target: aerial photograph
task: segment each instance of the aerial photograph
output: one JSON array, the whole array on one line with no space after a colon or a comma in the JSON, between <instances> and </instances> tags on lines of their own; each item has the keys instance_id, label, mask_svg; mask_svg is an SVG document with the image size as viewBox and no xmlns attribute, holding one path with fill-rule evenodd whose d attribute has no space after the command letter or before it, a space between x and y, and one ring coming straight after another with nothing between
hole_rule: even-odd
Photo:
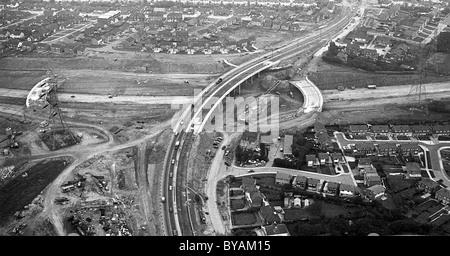
<instances>
[{"instance_id":1,"label":"aerial photograph","mask_svg":"<svg viewBox=\"0 0 450 256\"><path fill-rule=\"evenodd\" d=\"M213 245L189 243L186 237L231 237L312 236L449 236L450 229L450 0L0 0L0 236L182 236L186 244L176 244L178 250L213 250ZM269 250L270 244L259 242L250 245L250 249ZM238 244L227 242L220 245L225 250L237 249Z\"/></svg>"}]
</instances>

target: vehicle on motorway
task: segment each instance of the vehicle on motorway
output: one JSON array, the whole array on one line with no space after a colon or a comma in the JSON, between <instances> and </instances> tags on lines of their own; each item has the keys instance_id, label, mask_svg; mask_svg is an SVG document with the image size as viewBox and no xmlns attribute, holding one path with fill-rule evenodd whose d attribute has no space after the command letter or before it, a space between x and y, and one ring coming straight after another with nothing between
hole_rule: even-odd
<instances>
[{"instance_id":1,"label":"vehicle on motorway","mask_svg":"<svg viewBox=\"0 0 450 256\"><path fill-rule=\"evenodd\" d=\"M175 159L172 159L171 163L174 164L175 164Z\"/></svg>"},{"instance_id":2,"label":"vehicle on motorway","mask_svg":"<svg viewBox=\"0 0 450 256\"><path fill-rule=\"evenodd\" d=\"M182 126L184 123L183 119L180 123Z\"/></svg>"},{"instance_id":3,"label":"vehicle on motorway","mask_svg":"<svg viewBox=\"0 0 450 256\"><path fill-rule=\"evenodd\" d=\"M109 94L111 95L108 95L108 98L113 98L113 95Z\"/></svg>"},{"instance_id":4,"label":"vehicle on motorway","mask_svg":"<svg viewBox=\"0 0 450 256\"><path fill-rule=\"evenodd\" d=\"M172 179L173 174L171 171L169 174L170 179L171 177Z\"/></svg>"},{"instance_id":5,"label":"vehicle on motorway","mask_svg":"<svg viewBox=\"0 0 450 256\"><path fill-rule=\"evenodd\" d=\"M229 154L229 150L226 150L225 152L225 156L227 156Z\"/></svg>"},{"instance_id":6,"label":"vehicle on motorway","mask_svg":"<svg viewBox=\"0 0 450 256\"><path fill-rule=\"evenodd\" d=\"M176 141L175 145L175 149L177 149L179 147L180 143L180 141Z\"/></svg>"},{"instance_id":7,"label":"vehicle on motorway","mask_svg":"<svg viewBox=\"0 0 450 256\"><path fill-rule=\"evenodd\" d=\"M73 96L72 94L71 98L75 98L74 94Z\"/></svg>"},{"instance_id":8,"label":"vehicle on motorway","mask_svg":"<svg viewBox=\"0 0 450 256\"><path fill-rule=\"evenodd\" d=\"M170 185L169 188L169 190L172 190L172 185Z\"/></svg>"},{"instance_id":9,"label":"vehicle on motorway","mask_svg":"<svg viewBox=\"0 0 450 256\"><path fill-rule=\"evenodd\" d=\"M161 202L164 203L165 201L165 197L163 197L165 196L161 197Z\"/></svg>"},{"instance_id":10,"label":"vehicle on motorway","mask_svg":"<svg viewBox=\"0 0 450 256\"><path fill-rule=\"evenodd\" d=\"M169 207L169 211L172 212L173 210L173 208L171 207Z\"/></svg>"},{"instance_id":11,"label":"vehicle on motorway","mask_svg":"<svg viewBox=\"0 0 450 256\"><path fill-rule=\"evenodd\" d=\"M226 145L224 145L224 147L223 145L221 149L224 150L226 149Z\"/></svg>"},{"instance_id":12,"label":"vehicle on motorway","mask_svg":"<svg viewBox=\"0 0 450 256\"><path fill-rule=\"evenodd\" d=\"M175 136L178 136L179 132L175 132Z\"/></svg>"},{"instance_id":13,"label":"vehicle on motorway","mask_svg":"<svg viewBox=\"0 0 450 256\"><path fill-rule=\"evenodd\" d=\"M216 83L216 84L220 84L223 80L222 78L219 78Z\"/></svg>"},{"instance_id":14,"label":"vehicle on motorway","mask_svg":"<svg viewBox=\"0 0 450 256\"><path fill-rule=\"evenodd\" d=\"M248 173L253 173L255 171L253 170L249 170Z\"/></svg>"},{"instance_id":15,"label":"vehicle on motorway","mask_svg":"<svg viewBox=\"0 0 450 256\"><path fill-rule=\"evenodd\" d=\"M178 234L177 230L173 230L172 232L174 236L177 236Z\"/></svg>"}]
</instances>

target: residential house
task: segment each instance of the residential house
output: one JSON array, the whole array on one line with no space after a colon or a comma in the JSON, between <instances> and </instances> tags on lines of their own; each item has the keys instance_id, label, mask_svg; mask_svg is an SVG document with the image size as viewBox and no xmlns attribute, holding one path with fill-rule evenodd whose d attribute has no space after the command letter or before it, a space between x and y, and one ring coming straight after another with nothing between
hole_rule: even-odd
<instances>
[{"instance_id":1,"label":"residential house","mask_svg":"<svg viewBox=\"0 0 450 256\"><path fill-rule=\"evenodd\" d=\"M375 146L373 143L367 142L357 142L359 143L355 143L355 147L354 148L356 152L357 153L359 154L370 155L374 154L375 150Z\"/></svg>"},{"instance_id":2,"label":"residential house","mask_svg":"<svg viewBox=\"0 0 450 256\"><path fill-rule=\"evenodd\" d=\"M364 173L364 185L367 185L365 186L370 187L374 185L381 185L381 180L380 176L376 173Z\"/></svg>"},{"instance_id":3,"label":"residential house","mask_svg":"<svg viewBox=\"0 0 450 256\"><path fill-rule=\"evenodd\" d=\"M349 132L352 134L359 135L363 135L367 134L368 130L368 126L366 125L350 125L349 128Z\"/></svg>"},{"instance_id":4,"label":"residential house","mask_svg":"<svg viewBox=\"0 0 450 256\"><path fill-rule=\"evenodd\" d=\"M211 42L209 45L209 47L211 50L216 52L220 51L220 50L222 46L219 42Z\"/></svg>"},{"instance_id":5,"label":"residential house","mask_svg":"<svg viewBox=\"0 0 450 256\"><path fill-rule=\"evenodd\" d=\"M289 31L290 25L290 23L286 21L287 22L283 22L280 27L280 30L285 31Z\"/></svg>"},{"instance_id":6,"label":"residential house","mask_svg":"<svg viewBox=\"0 0 450 256\"><path fill-rule=\"evenodd\" d=\"M319 162L316 156L317 155L306 155L306 162L308 167L311 167L319 165Z\"/></svg>"},{"instance_id":7,"label":"residential house","mask_svg":"<svg viewBox=\"0 0 450 256\"><path fill-rule=\"evenodd\" d=\"M404 175L404 171L403 166L395 165L382 165L382 169L384 173L385 173L389 176L395 176Z\"/></svg>"},{"instance_id":8,"label":"residential house","mask_svg":"<svg viewBox=\"0 0 450 256\"><path fill-rule=\"evenodd\" d=\"M273 21L272 26L272 30L280 30L283 23L283 21L279 19L277 19Z\"/></svg>"},{"instance_id":9,"label":"residential house","mask_svg":"<svg viewBox=\"0 0 450 256\"><path fill-rule=\"evenodd\" d=\"M348 44L345 49L346 53L350 55L354 55L357 56L361 50L360 46L357 44Z\"/></svg>"},{"instance_id":10,"label":"residential house","mask_svg":"<svg viewBox=\"0 0 450 256\"><path fill-rule=\"evenodd\" d=\"M356 166L360 169L363 169L369 167L373 167L372 163L371 158L360 158L358 161L358 166Z\"/></svg>"},{"instance_id":11,"label":"residential house","mask_svg":"<svg viewBox=\"0 0 450 256\"><path fill-rule=\"evenodd\" d=\"M249 207L253 208L254 209L258 209L262 207L263 205L263 197L260 191L256 189L257 190L247 191L245 193L247 202L249 203Z\"/></svg>"},{"instance_id":12,"label":"residential house","mask_svg":"<svg viewBox=\"0 0 450 256\"><path fill-rule=\"evenodd\" d=\"M183 17L181 13L180 13L170 12L172 13L168 13L166 17L166 21L171 22L181 22L183 19Z\"/></svg>"},{"instance_id":13,"label":"residential house","mask_svg":"<svg viewBox=\"0 0 450 256\"><path fill-rule=\"evenodd\" d=\"M302 26L297 22L294 22L290 25L289 30L294 31L300 31L302 30Z\"/></svg>"},{"instance_id":14,"label":"residential house","mask_svg":"<svg viewBox=\"0 0 450 256\"><path fill-rule=\"evenodd\" d=\"M51 44L50 47L51 52L56 53L58 53L59 54L64 52L64 45L57 43L53 43L55 44Z\"/></svg>"},{"instance_id":15,"label":"residential house","mask_svg":"<svg viewBox=\"0 0 450 256\"><path fill-rule=\"evenodd\" d=\"M293 176L289 173L281 171L278 171L275 178L275 183L281 185L291 184L291 181Z\"/></svg>"},{"instance_id":16,"label":"residential house","mask_svg":"<svg viewBox=\"0 0 450 256\"><path fill-rule=\"evenodd\" d=\"M290 234L285 224L277 224L279 223L271 225L263 226L262 225L262 230L264 235L267 236L290 236Z\"/></svg>"},{"instance_id":17,"label":"residential house","mask_svg":"<svg viewBox=\"0 0 450 256\"><path fill-rule=\"evenodd\" d=\"M411 135L411 129L409 125L393 125L392 128L392 133L394 133L398 135Z\"/></svg>"},{"instance_id":18,"label":"residential house","mask_svg":"<svg viewBox=\"0 0 450 256\"><path fill-rule=\"evenodd\" d=\"M428 193L434 193L440 189L441 187L438 183L433 180L429 178L422 178L418 183L418 187L419 189L423 189Z\"/></svg>"},{"instance_id":19,"label":"residential house","mask_svg":"<svg viewBox=\"0 0 450 256\"><path fill-rule=\"evenodd\" d=\"M435 195L436 200L440 201L442 204L446 205L450 204L450 190L444 188L439 190L438 190Z\"/></svg>"},{"instance_id":20,"label":"residential house","mask_svg":"<svg viewBox=\"0 0 450 256\"><path fill-rule=\"evenodd\" d=\"M359 191L359 188L356 186L345 184L340 184L339 189L339 196L344 197L352 197L357 195Z\"/></svg>"},{"instance_id":21,"label":"residential house","mask_svg":"<svg viewBox=\"0 0 450 256\"><path fill-rule=\"evenodd\" d=\"M254 17L253 17L248 25L248 26L253 27L262 27L263 23L264 22L260 19L262 18Z\"/></svg>"},{"instance_id":22,"label":"residential house","mask_svg":"<svg viewBox=\"0 0 450 256\"><path fill-rule=\"evenodd\" d=\"M182 42L177 42L176 45L178 51L183 51L183 52L187 50L188 46L188 42L184 41L180 41Z\"/></svg>"},{"instance_id":23,"label":"residential house","mask_svg":"<svg viewBox=\"0 0 450 256\"><path fill-rule=\"evenodd\" d=\"M25 35L23 31L19 31L15 30L16 31L12 31L9 35L10 38L18 39L22 39L26 36Z\"/></svg>"},{"instance_id":24,"label":"residential house","mask_svg":"<svg viewBox=\"0 0 450 256\"><path fill-rule=\"evenodd\" d=\"M368 197L373 200L381 197L385 195L385 193L386 189L383 186L379 185L375 185L371 186L366 190L367 194Z\"/></svg>"},{"instance_id":25,"label":"residential house","mask_svg":"<svg viewBox=\"0 0 450 256\"><path fill-rule=\"evenodd\" d=\"M421 147L417 144L419 143L410 143L406 144L401 144L401 150L403 155L419 155L417 154L421 151Z\"/></svg>"},{"instance_id":26,"label":"residential house","mask_svg":"<svg viewBox=\"0 0 450 256\"><path fill-rule=\"evenodd\" d=\"M265 19L264 20L262 26L264 28L268 29L272 28L273 22L271 19L267 18Z\"/></svg>"},{"instance_id":27,"label":"residential house","mask_svg":"<svg viewBox=\"0 0 450 256\"><path fill-rule=\"evenodd\" d=\"M147 14L147 20L150 21L163 21L164 19L164 13L162 12L154 12Z\"/></svg>"},{"instance_id":28,"label":"residential house","mask_svg":"<svg viewBox=\"0 0 450 256\"><path fill-rule=\"evenodd\" d=\"M360 51L360 55L364 57L372 60L375 61L377 60L379 56L376 50L372 49L363 49Z\"/></svg>"},{"instance_id":29,"label":"residential house","mask_svg":"<svg viewBox=\"0 0 450 256\"><path fill-rule=\"evenodd\" d=\"M38 52L45 52L50 50L50 45L46 43L37 43L36 48Z\"/></svg>"},{"instance_id":30,"label":"residential house","mask_svg":"<svg viewBox=\"0 0 450 256\"><path fill-rule=\"evenodd\" d=\"M319 179L312 178L308 178L307 186L307 190L316 192L320 191L321 187L321 183Z\"/></svg>"},{"instance_id":31,"label":"residential house","mask_svg":"<svg viewBox=\"0 0 450 256\"><path fill-rule=\"evenodd\" d=\"M174 48L174 43L169 41L160 41L159 46L162 50L168 51L172 51Z\"/></svg>"},{"instance_id":32,"label":"residential house","mask_svg":"<svg viewBox=\"0 0 450 256\"><path fill-rule=\"evenodd\" d=\"M229 40L225 40L223 43L224 46L229 50L236 50L237 48L236 42L234 41Z\"/></svg>"},{"instance_id":33,"label":"residential house","mask_svg":"<svg viewBox=\"0 0 450 256\"><path fill-rule=\"evenodd\" d=\"M431 127L428 125L413 125L411 126L412 134L415 135L430 135L432 132Z\"/></svg>"},{"instance_id":34,"label":"residential house","mask_svg":"<svg viewBox=\"0 0 450 256\"><path fill-rule=\"evenodd\" d=\"M103 43L103 39L99 37L95 37L91 38L91 45L97 46L102 44Z\"/></svg>"},{"instance_id":35,"label":"residential house","mask_svg":"<svg viewBox=\"0 0 450 256\"><path fill-rule=\"evenodd\" d=\"M438 135L442 135L447 136L445 135L450 135L450 125L433 125L432 128L434 134Z\"/></svg>"},{"instance_id":36,"label":"residential house","mask_svg":"<svg viewBox=\"0 0 450 256\"><path fill-rule=\"evenodd\" d=\"M278 213L273 206L269 205L265 205L267 206L262 206L260 209L260 214L265 223L268 224L280 223L281 221L281 219Z\"/></svg>"},{"instance_id":37,"label":"residential house","mask_svg":"<svg viewBox=\"0 0 450 256\"><path fill-rule=\"evenodd\" d=\"M421 178L421 169L419 164L415 162L407 162L404 167L404 169L406 173L406 177L409 178Z\"/></svg>"},{"instance_id":38,"label":"residential house","mask_svg":"<svg viewBox=\"0 0 450 256\"><path fill-rule=\"evenodd\" d=\"M307 182L307 178L303 176L299 175L297 175L294 179L293 183L292 183L294 187L302 189L305 189L306 187Z\"/></svg>"},{"instance_id":39,"label":"residential house","mask_svg":"<svg viewBox=\"0 0 450 256\"><path fill-rule=\"evenodd\" d=\"M35 44L31 43L33 42L28 41L24 41L21 46L21 48L27 51L31 51L35 49Z\"/></svg>"},{"instance_id":40,"label":"residential house","mask_svg":"<svg viewBox=\"0 0 450 256\"><path fill-rule=\"evenodd\" d=\"M243 148L250 148L254 149L255 148L259 148L260 140L260 134L257 132L251 132L245 131L242 136L241 140L240 141L240 146Z\"/></svg>"},{"instance_id":41,"label":"residential house","mask_svg":"<svg viewBox=\"0 0 450 256\"><path fill-rule=\"evenodd\" d=\"M389 126L387 125L372 125L371 128L372 133L376 135L386 135L388 134L390 130L389 131Z\"/></svg>"},{"instance_id":42,"label":"residential house","mask_svg":"<svg viewBox=\"0 0 450 256\"><path fill-rule=\"evenodd\" d=\"M288 156L292 156L292 149L293 139L293 135L286 134L284 138L284 141L283 154L285 157Z\"/></svg>"},{"instance_id":43,"label":"residential house","mask_svg":"<svg viewBox=\"0 0 450 256\"><path fill-rule=\"evenodd\" d=\"M330 154L334 164L341 164L345 163L345 160L342 154L343 153L335 152Z\"/></svg>"},{"instance_id":44,"label":"residential house","mask_svg":"<svg viewBox=\"0 0 450 256\"><path fill-rule=\"evenodd\" d=\"M393 155L397 154L398 148L396 144L392 143L380 143L378 146L378 148L379 154L384 155Z\"/></svg>"},{"instance_id":45,"label":"residential house","mask_svg":"<svg viewBox=\"0 0 450 256\"><path fill-rule=\"evenodd\" d=\"M324 192L330 195L337 195L338 191L339 183L330 181L329 180L326 184L326 187Z\"/></svg>"},{"instance_id":46,"label":"residential house","mask_svg":"<svg viewBox=\"0 0 450 256\"><path fill-rule=\"evenodd\" d=\"M3 29L1 30L0 31L0 39L5 39L9 37L10 33L7 29Z\"/></svg>"},{"instance_id":47,"label":"residential house","mask_svg":"<svg viewBox=\"0 0 450 256\"><path fill-rule=\"evenodd\" d=\"M318 158L320 165L327 165L331 164L331 162L330 155L327 153L318 153Z\"/></svg>"}]
</instances>

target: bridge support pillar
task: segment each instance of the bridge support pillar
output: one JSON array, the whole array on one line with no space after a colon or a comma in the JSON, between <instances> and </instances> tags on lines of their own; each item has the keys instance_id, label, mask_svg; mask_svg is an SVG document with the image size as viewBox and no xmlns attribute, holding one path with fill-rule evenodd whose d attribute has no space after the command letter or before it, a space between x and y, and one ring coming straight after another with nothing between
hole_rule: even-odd
<instances>
[{"instance_id":1,"label":"bridge support pillar","mask_svg":"<svg viewBox=\"0 0 450 256\"><path fill-rule=\"evenodd\" d=\"M241 91L241 84L239 84L238 89L238 95L240 95Z\"/></svg>"}]
</instances>

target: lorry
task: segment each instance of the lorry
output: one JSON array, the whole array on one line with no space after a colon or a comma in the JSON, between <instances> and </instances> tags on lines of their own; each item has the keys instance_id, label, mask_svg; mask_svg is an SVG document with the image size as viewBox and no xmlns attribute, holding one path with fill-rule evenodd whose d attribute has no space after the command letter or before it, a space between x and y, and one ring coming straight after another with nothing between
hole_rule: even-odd
<instances>
[{"instance_id":1,"label":"lorry","mask_svg":"<svg viewBox=\"0 0 450 256\"><path fill-rule=\"evenodd\" d=\"M163 197L165 196L161 197L161 202L164 203L165 201L165 197Z\"/></svg>"},{"instance_id":2,"label":"lorry","mask_svg":"<svg viewBox=\"0 0 450 256\"><path fill-rule=\"evenodd\" d=\"M368 85L367 88L370 89L375 89L378 87L375 85Z\"/></svg>"},{"instance_id":3,"label":"lorry","mask_svg":"<svg viewBox=\"0 0 450 256\"><path fill-rule=\"evenodd\" d=\"M180 141L176 141L175 145L175 149L178 149L179 145L180 145Z\"/></svg>"}]
</instances>

